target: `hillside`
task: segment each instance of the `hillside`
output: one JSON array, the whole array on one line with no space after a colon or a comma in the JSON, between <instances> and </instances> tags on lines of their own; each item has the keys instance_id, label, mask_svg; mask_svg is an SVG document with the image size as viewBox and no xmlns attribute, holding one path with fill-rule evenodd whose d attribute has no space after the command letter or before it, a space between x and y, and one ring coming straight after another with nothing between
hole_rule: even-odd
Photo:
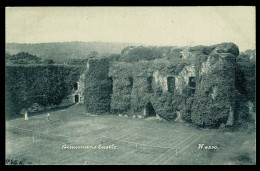
<instances>
[{"instance_id":1,"label":"hillside","mask_svg":"<svg viewBox=\"0 0 260 171\"><path fill-rule=\"evenodd\" d=\"M20 52L26 52L39 57L43 59L52 59L56 62L59 63L63 63L66 59L70 58L74 58L81 59L86 57L89 53L93 51L97 51L100 54L120 54L122 49L123 49L128 46L138 45L136 44L125 43L105 42L57 42L55 43L45 43L31 44L9 43L6 44L6 53L12 54L16 54Z\"/></svg>"}]
</instances>

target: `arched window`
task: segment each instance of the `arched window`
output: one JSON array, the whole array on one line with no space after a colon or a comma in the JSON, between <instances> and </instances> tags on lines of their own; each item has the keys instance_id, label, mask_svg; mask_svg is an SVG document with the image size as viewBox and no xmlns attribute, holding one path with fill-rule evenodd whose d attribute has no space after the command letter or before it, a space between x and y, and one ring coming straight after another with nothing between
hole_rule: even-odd
<instances>
[{"instance_id":1,"label":"arched window","mask_svg":"<svg viewBox=\"0 0 260 171\"><path fill-rule=\"evenodd\" d=\"M168 92L174 93L175 85L175 77L171 76L169 77L167 77L167 82Z\"/></svg>"},{"instance_id":2,"label":"arched window","mask_svg":"<svg viewBox=\"0 0 260 171\"><path fill-rule=\"evenodd\" d=\"M73 85L73 89L76 90L78 90L78 83L74 83Z\"/></svg>"},{"instance_id":3,"label":"arched window","mask_svg":"<svg viewBox=\"0 0 260 171\"><path fill-rule=\"evenodd\" d=\"M189 86L189 87L194 88L196 87L196 82L195 77L189 77L189 84L188 82Z\"/></svg>"},{"instance_id":4,"label":"arched window","mask_svg":"<svg viewBox=\"0 0 260 171\"><path fill-rule=\"evenodd\" d=\"M133 77L129 77L128 80L129 78L130 86L131 91L133 87Z\"/></svg>"},{"instance_id":5,"label":"arched window","mask_svg":"<svg viewBox=\"0 0 260 171\"><path fill-rule=\"evenodd\" d=\"M147 80L148 85L147 88L149 93L152 93L153 91L152 85L153 79L153 77L148 77Z\"/></svg>"},{"instance_id":6,"label":"arched window","mask_svg":"<svg viewBox=\"0 0 260 171\"><path fill-rule=\"evenodd\" d=\"M188 85L191 90L191 93L194 94L195 92L196 85L196 81L195 77L189 77L189 81Z\"/></svg>"}]
</instances>

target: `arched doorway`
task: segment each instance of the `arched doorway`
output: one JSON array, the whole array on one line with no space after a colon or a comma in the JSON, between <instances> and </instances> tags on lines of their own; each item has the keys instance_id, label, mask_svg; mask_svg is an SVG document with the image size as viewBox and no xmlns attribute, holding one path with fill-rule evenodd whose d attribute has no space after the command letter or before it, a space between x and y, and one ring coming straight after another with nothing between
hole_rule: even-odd
<instances>
[{"instance_id":1,"label":"arched doorway","mask_svg":"<svg viewBox=\"0 0 260 171\"><path fill-rule=\"evenodd\" d=\"M79 95L75 95L75 103L78 103L79 101Z\"/></svg>"},{"instance_id":2,"label":"arched doorway","mask_svg":"<svg viewBox=\"0 0 260 171\"><path fill-rule=\"evenodd\" d=\"M145 108L145 114L144 112L145 117L156 116L156 113L150 101L149 104L148 102Z\"/></svg>"}]
</instances>

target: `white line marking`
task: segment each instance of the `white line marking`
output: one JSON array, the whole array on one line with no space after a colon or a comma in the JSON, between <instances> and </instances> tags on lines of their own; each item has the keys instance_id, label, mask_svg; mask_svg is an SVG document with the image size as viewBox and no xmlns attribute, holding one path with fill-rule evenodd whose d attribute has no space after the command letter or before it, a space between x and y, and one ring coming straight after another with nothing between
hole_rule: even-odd
<instances>
[{"instance_id":1,"label":"white line marking","mask_svg":"<svg viewBox=\"0 0 260 171\"><path fill-rule=\"evenodd\" d=\"M153 160L152 163L158 160L169 152L173 150L180 144L188 140L189 139L191 139L189 138L193 136L194 135L190 135L190 136L181 141L178 143L176 144L178 145L176 145L161 155Z\"/></svg>"},{"instance_id":2,"label":"white line marking","mask_svg":"<svg viewBox=\"0 0 260 171\"><path fill-rule=\"evenodd\" d=\"M179 153L187 148L193 143L202 137L202 135L201 135L189 143L186 147L178 152ZM166 163L168 161L174 157L175 156L177 156L175 155L177 154L173 155L164 161L163 162L162 164Z\"/></svg>"}]
</instances>

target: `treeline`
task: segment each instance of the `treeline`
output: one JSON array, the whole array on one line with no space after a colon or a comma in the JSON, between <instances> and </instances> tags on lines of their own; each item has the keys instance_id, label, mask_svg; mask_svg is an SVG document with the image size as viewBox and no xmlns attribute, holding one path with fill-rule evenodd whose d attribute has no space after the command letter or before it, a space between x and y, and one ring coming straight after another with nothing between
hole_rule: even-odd
<instances>
[{"instance_id":1,"label":"treeline","mask_svg":"<svg viewBox=\"0 0 260 171\"><path fill-rule=\"evenodd\" d=\"M30 54L25 52L22 52L12 55L8 53L6 53L6 60L7 64L38 64L42 63L40 58L35 55Z\"/></svg>"},{"instance_id":2,"label":"treeline","mask_svg":"<svg viewBox=\"0 0 260 171\"><path fill-rule=\"evenodd\" d=\"M52 58L48 59L43 59L35 55L30 54L26 52L21 52L12 55L8 53L5 54L6 60L6 64L9 65L18 65L37 64L55 64L55 62ZM83 59L79 58L71 58L65 59L63 63L61 64L68 65L82 65L86 64L89 59L97 58L99 59L103 58L107 58L110 60L116 61L119 59L120 55L118 54L100 54L96 51L92 51L84 58Z\"/></svg>"},{"instance_id":3,"label":"treeline","mask_svg":"<svg viewBox=\"0 0 260 171\"><path fill-rule=\"evenodd\" d=\"M26 52L19 52L19 53L11 55L12 54L6 53L5 57L7 66L8 65L17 64L26 64L24 65L29 64L52 64L55 62L51 59L46 59L42 60L44 59L38 57L38 56L30 54Z\"/></svg>"},{"instance_id":4,"label":"treeline","mask_svg":"<svg viewBox=\"0 0 260 171\"><path fill-rule=\"evenodd\" d=\"M58 42L54 43L46 43L30 44L8 43L6 45L6 52L11 54L15 54L21 52L25 52L36 55L41 58L44 59L52 59L56 63L60 63L60 64L64 63L66 59L85 59L87 55L91 53L92 51L96 51L101 54L120 54L121 50L128 46L134 45L136 44L124 43L102 42Z\"/></svg>"}]
</instances>

